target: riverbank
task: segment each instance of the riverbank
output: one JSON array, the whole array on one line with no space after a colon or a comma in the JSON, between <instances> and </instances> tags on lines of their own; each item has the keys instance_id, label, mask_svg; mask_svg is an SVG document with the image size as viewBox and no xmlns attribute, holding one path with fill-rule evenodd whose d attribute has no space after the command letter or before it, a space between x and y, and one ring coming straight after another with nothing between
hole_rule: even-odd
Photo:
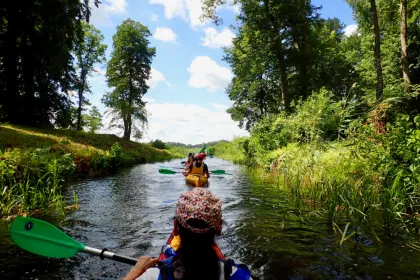
<instances>
[{"instance_id":1,"label":"riverbank","mask_svg":"<svg viewBox=\"0 0 420 280\"><path fill-rule=\"evenodd\" d=\"M298 209L302 219L312 220L316 217L323 217L344 239L362 232L372 234L379 239L381 235L412 233L417 236L420 231L420 158L419 154L420 140L420 116L404 114L390 104L382 104L350 121L346 121L347 110L332 113L331 104L322 101L325 97L321 96L306 101L290 116L280 115L266 119L252 129L250 137L238 138L229 143L223 143L214 147L215 155L233 162L244 163L255 168L260 168L275 181L281 196L285 196L290 206Z\"/></svg>"},{"instance_id":2,"label":"riverbank","mask_svg":"<svg viewBox=\"0 0 420 280\"><path fill-rule=\"evenodd\" d=\"M61 189L66 179L75 178L97 177L113 173L122 168L144 163L158 162L183 157L176 153L165 150L159 150L147 144L124 140L114 135L104 134L94 134L81 131L58 130L42 129L8 125L0 125L0 190L2 194L0 200L0 217L6 217L17 214L24 215L40 211L48 211L52 209L64 215L67 203L62 200ZM77 205L77 197L75 193L72 203Z\"/></svg>"}]
</instances>

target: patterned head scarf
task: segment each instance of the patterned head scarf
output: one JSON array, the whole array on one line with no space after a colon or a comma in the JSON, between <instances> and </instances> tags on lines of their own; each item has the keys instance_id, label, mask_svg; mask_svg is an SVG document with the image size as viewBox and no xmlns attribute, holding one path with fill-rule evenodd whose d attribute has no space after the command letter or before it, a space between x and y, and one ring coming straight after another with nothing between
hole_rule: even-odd
<instances>
[{"instance_id":1,"label":"patterned head scarf","mask_svg":"<svg viewBox=\"0 0 420 280\"><path fill-rule=\"evenodd\" d=\"M176 212L176 220L185 228L196 233L205 233L213 229L217 232L220 232L222 228L222 210L221 212L222 203L220 199L212 195L211 192L203 188L195 188L191 191L183 193L178 200ZM190 219L198 219L207 223L208 228L196 228L191 226L186 222Z\"/></svg>"}]
</instances>

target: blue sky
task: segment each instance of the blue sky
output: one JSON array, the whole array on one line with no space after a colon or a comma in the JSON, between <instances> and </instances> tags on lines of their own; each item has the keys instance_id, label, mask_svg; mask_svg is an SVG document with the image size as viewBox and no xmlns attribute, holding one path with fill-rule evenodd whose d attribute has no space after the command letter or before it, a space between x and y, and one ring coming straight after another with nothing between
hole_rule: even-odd
<instances>
[{"instance_id":1,"label":"blue sky","mask_svg":"<svg viewBox=\"0 0 420 280\"><path fill-rule=\"evenodd\" d=\"M103 34L108 45L107 54L108 59L112 51L112 37L117 27L125 18L130 18L147 26L152 34L150 41L151 45L156 47L156 54L152 66L152 77L149 82L150 88L144 99L148 100L147 109L149 113L149 127L143 141L158 139L165 141L175 141L193 144L222 139L230 140L237 136L247 135L246 131L241 130L225 111L231 103L224 90L232 75L228 65L222 59L224 54L222 48L230 45L234 34L228 27L235 22L235 18L239 11L239 6L227 5L218 10L218 14L222 17L224 22L222 26L215 26L209 22L202 23L199 19L201 12L201 0L103 0L99 8L93 7L91 21ZM345 24L349 26L348 31L352 32L355 28L351 10L344 0L312 0L313 5L324 6L320 13L324 18L337 17ZM97 65L98 73L89 78L93 94L88 97L93 105L98 106L103 113L105 109L100 100L104 93L108 91L104 76L106 65ZM109 117L105 117L104 124L108 122ZM102 132L109 133L105 128Z\"/></svg>"}]
</instances>

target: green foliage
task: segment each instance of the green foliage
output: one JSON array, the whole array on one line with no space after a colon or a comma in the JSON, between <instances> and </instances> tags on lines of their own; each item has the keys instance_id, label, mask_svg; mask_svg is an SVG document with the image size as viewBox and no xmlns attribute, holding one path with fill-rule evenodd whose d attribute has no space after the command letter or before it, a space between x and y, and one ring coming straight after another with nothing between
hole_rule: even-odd
<instances>
[{"instance_id":1,"label":"green foliage","mask_svg":"<svg viewBox=\"0 0 420 280\"><path fill-rule=\"evenodd\" d=\"M140 23L127 19L122 24L117 27L117 31L113 38L113 50L110 61L108 62L106 74L108 86L113 90L105 94L102 100L109 110L113 117L111 124L124 129L124 139L130 140L132 130L134 130L136 138L142 138L141 129L135 125L135 120L143 129L147 123L147 112L145 109L145 103L142 99L149 88L146 83L150 76L151 66L152 60L156 52L155 48L149 47L149 42L148 38L151 34L148 28ZM117 122L123 121L122 126Z\"/></svg>"},{"instance_id":2,"label":"green foliage","mask_svg":"<svg viewBox=\"0 0 420 280\"><path fill-rule=\"evenodd\" d=\"M0 188L2 191L2 196L0 200L0 216L5 216L15 214L21 215L31 213L35 211L46 211L52 210L64 215L64 200L61 194L61 189L64 177L72 175L75 170L75 165L69 154L59 155L55 155L48 149L23 150L16 149L0 153L2 160L0 163Z\"/></svg>"},{"instance_id":3,"label":"green foliage","mask_svg":"<svg viewBox=\"0 0 420 280\"><path fill-rule=\"evenodd\" d=\"M92 25L85 22L82 24L83 34L83 39L75 44L74 53L77 59L76 66L76 71L78 71L78 78L75 84L75 88L78 92L78 96L79 100L78 105L78 111L76 125L76 130L82 130L82 116L83 106L89 102L85 95L86 92L91 93L90 86L87 79L94 71L94 64L105 62L105 52L108 45L100 43L104 40L104 37L99 30ZM92 130L92 126L89 130L93 133L95 129Z\"/></svg>"},{"instance_id":4,"label":"green foliage","mask_svg":"<svg viewBox=\"0 0 420 280\"><path fill-rule=\"evenodd\" d=\"M150 143L153 147L154 147L160 150L162 150L167 149L166 144L162 141L158 139L155 140Z\"/></svg>"},{"instance_id":5,"label":"green foliage","mask_svg":"<svg viewBox=\"0 0 420 280\"><path fill-rule=\"evenodd\" d=\"M256 157L259 164L263 166L269 165L269 152L287 145L292 142L303 143L318 142L328 140L335 140L338 136L342 118L344 112L341 102L334 102L332 93L324 89L318 93L313 95L305 101L299 101L295 107L295 113L288 116L282 113L274 117L269 117L260 122L251 132L248 150L250 157Z\"/></svg>"},{"instance_id":6,"label":"green foliage","mask_svg":"<svg viewBox=\"0 0 420 280\"><path fill-rule=\"evenodd\" d=\"M89 114L87 114L83 115L83 125L87 127L87 128L90 133L94 133L101 128L102 128L102 116L96 106L93 106L89 112Z\"/></svg>"},{"instance_id":7,"label":"green foliage","mask_svg":"<svg viewBox=\"0 0 420 280\"><path fill-rule=\"evenodd\" d=\"M181 157L168 151L161 151L144 144L123 140L113 135L105 135L93 134L81 131L34 129L0 124L0 216L30 214L39 211L50 211L62 213L66 203L60 194L65 179L70 177L108 174L117 170L122 167L132 166L137 163L142 163L160 161ZM77 204L77 198L72 201Z\"/></svg>"},{"instance_id":8,"label":"green foliage","mask_svg":"<svg viewBox=\"0 0 420 280\"><path fill-rule=\"evenodd\" d=\"M71 109L71 103L68 97L68 93L74 86L75 71L73 67L73 60L72 51L79 40L83 37L82 22L90 20L90 4L98 5L100 1L74 0L67 0L50 2L47 9L45 2L40 0L35 0L30 2L12 1L2 6L2 15L0 21L1 38L0 61L0 70L2 74L0 80L0 103L4 111L5 121L13 123L44 127L51 127L51 121L55 121L57 116L64 115Z\"/></svg>"},{"instance_id":9,"label":"green foliage","mask_svg":"<svg viewBox=\"0 0 420 280\"><path fill-rule=\"evenodd\" d=\"M232 142L222 142L216 145L212 149L213 153L211 154L224 159L229 160L235 163L246 164L250 165L251 163L249 158L247 158L248 151L247 150L249 140L245 137L235 138Z\"/></svg>"}]
</instances>

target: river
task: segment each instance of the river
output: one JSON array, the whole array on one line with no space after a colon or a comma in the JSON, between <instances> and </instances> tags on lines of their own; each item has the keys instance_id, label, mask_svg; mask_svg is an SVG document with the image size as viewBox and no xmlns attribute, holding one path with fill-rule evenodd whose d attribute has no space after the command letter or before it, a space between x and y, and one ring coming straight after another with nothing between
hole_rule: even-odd
<instances>
[{"instance_id":1,"label":"river","mask_svg":"<svg viewBox=\"0 0 420 280\"><path fill-rule=\"evenodd\" d=\"M384 239L380 243L373 238L360 236L356 239L352 238L339 245L340 238L326 221L320 218L308 221L300 217L297 210L288 207L286 197L276 189L274 179L262 176L258 173L220 159L213 158L206 161L210 169L223 169L234 175L211 176L209 189L223 200L224 229L217 242L224 253L238 262L246 263L252 270L254 275L261 279L420 279L420 252L408 247L400 238ZM144 255L157 256L171 232L177 199L182 192L189 190L181 174L169 175L162 175L158 173L159 166L180 167L180 160L163 163L139 165L109 177L74 182L68 187L66 195L71 196L71 190L75 188L79 198L80 210L69 215L59 226L72 237L89 246L99 248L106 248L113 252L133 257ZM39 257L22 251L11 243L7 236L7 226L3 222L0 227L0 279L120 279L130 270L130 266L83 254L79 254L71 259L58 260Z\"/></svg>"}]
</instances>

